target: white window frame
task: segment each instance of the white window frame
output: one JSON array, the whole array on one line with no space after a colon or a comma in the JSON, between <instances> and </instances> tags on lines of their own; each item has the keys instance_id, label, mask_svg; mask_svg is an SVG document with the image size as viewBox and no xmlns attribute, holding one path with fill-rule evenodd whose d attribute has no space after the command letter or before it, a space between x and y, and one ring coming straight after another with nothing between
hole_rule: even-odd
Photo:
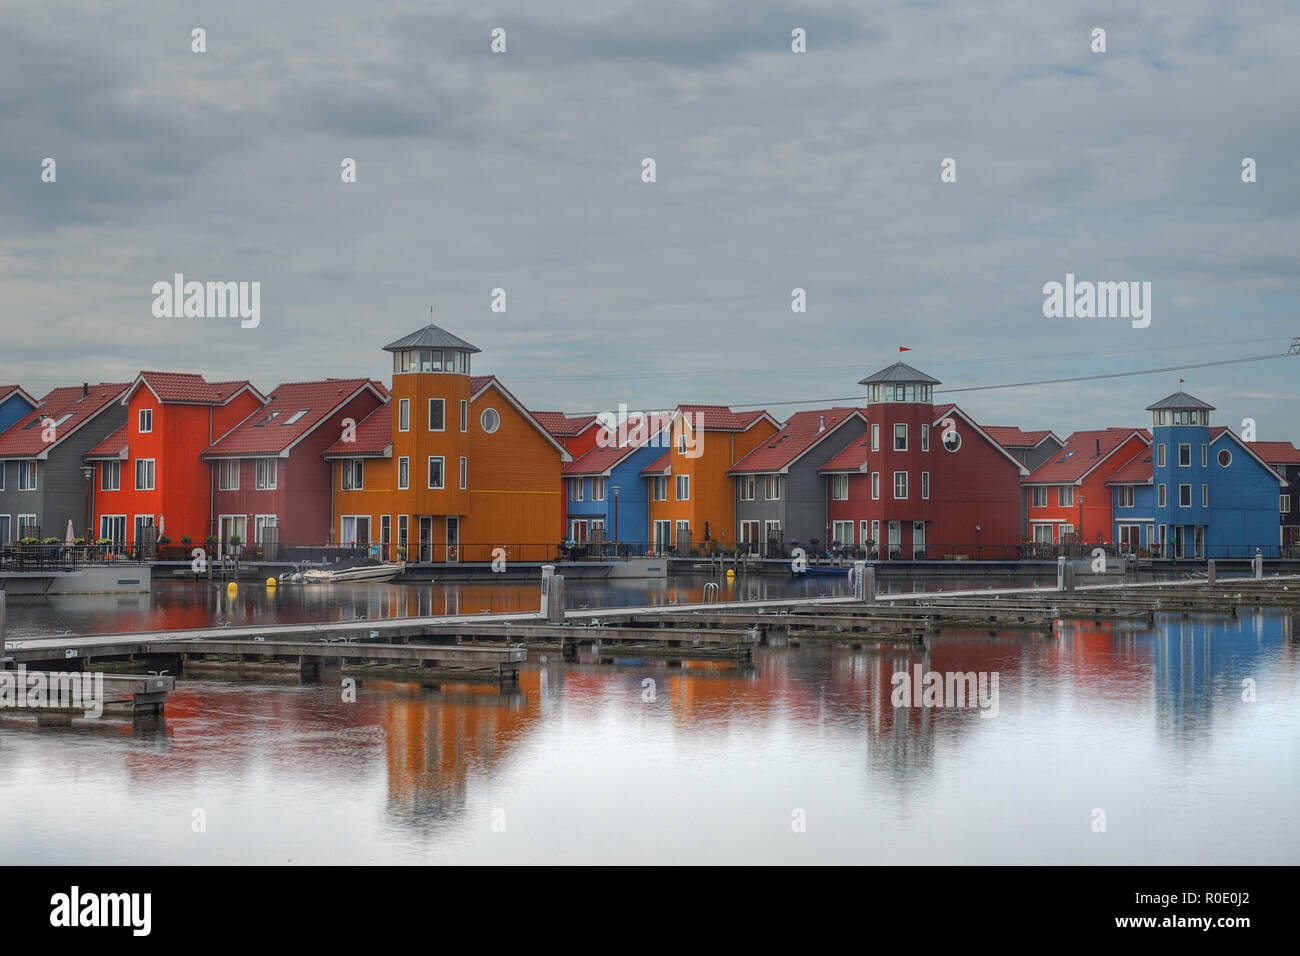
<instances>
[{"instance_id":1,"label":"white window frame","mask_svg":"<svg viewBox=\"0 0 1300 956\"><path fill-rule=\"evenodd\" d=\"M1117 489L1117 493L1116 508L1133 508L1135 505L1135 490L1133 485L1120 485Z\"/></svg>"},{"instance_id":2,"label":"white window frame","mask_svg":"<svg viewBox=\"0 0 1300 956\"><path fill-rule=\"evenodd\" d=\"M1179 483L1179 508L1190 508L1193 506L1192 487L1191 483ZM1184 496L1182 492L1186 488L1186 504L1183 503Z\"/></svg>"},{"instance_id":3,"label":"white window frame","mask_svg":"<svg viewBox=\"0 0 1300 956\"><path fill-rule=\"evenodd\" d=\"M893 474L893 489L894 491L893 500L908 500L910 490L909 485L909 473L906 471L895 471ZM899 488L900 476L902 480L902 495L899 494Z\"/></svg>"},{"instance_id":4,"label":"white window frame","mask_svg":"<svg viewBox=\"0 0 1300 956\"><path fill-rule=\"evenodd\" d=\"M1030 488L1031 494L1030 506L1034 508L1044 508L1048 507L1048 490L1047 486L1034 486Z\"/></svg>"},{"instance_id":5,"label":"white window frame","mask_svg":"<svg viewBox=\"0 0 1300 956\"><path fill-rule=\"evenodd\" d=\"M654 501L667 501L667 494L668 490L667 481L667 476L659 475L661 476L652 476L652 496Z\"/></svg>"},{"instance_id":6,"label":"white window frame","mask_svg":"<svg viewBox=\"0 0 1300 956\"><path fill-rule=\"evenodd\" d=\"M112 492L121 490L121 460L100 462L100 491ZM109 480L110 473L116 477L110 485ZM0 490L3 489L2 479L0 479Z\"/></svg>"},{"instance_id":7,"label":"white window frame","mask_svg":"<svg viewBox=\"0 0 1300 956\"><path fill-rule=\"evenodd\" d=\"M1209 488L1208 483L1202 483L1202 508L1209 508Z\"/></svg>"},{"instance_id":8,"label":"white window frame","mask_svg":"<svg viewBox=\"0 0 1300 956\"><path fill-rule=\"evenodd\" d=\"M445 432L446 428L445 415L445 399L442 398L430 397L427 401L426 421L429 432ZM440 409L440 426L435 428L433 424L433 407L436 402Z\"/></svg>"},{"instance_id":9,"label":"white window frame","mask_svg":"<svg viewBox=\"0 0 1300 956\"><path fill-rule=\"evenodd\" d=\"M778 474L770 474L764 476L764 500L769 501L777 501L781 500L782 494L782 476Z\"/></svg>"},{"instance_id":10,"label":"white window frame","mask_svg":"<svg viewBox=\"0 0 1300 956\"><path fill-rule=\"evenodd\" d=\"M677 501L686 501L690 500L690 475L676 475L675 492ZM683 487L686 493L683 496Z\"/></svg>"},{"instance_id":11,"label":"white window frame","mask_svg":"<svg viewBox=\"0 0 1300 956\"><path fill-rule=\"evenodd\" d=\"M427 463L426 474L429 490L445 490L445 456L428 456ZM435 460L439 462L439 473L440 479L439 483L435 485L433 481L433 463Z\"/></svg>"},{"instance_id":12,"label":"white window frame","mask_svg":"<svg viewBox=\"0 0 1300 956\"><path fill-rule=\"evenodd\" d=\"M39 487L39 461L34 459L23 459L18 462L18 491L37 491Z\"/></svg>"},{"instance_id":13,"label":"white window frame","mask_svg":"<svg viewBox=\"0 0 1300 956\"><path fill-rule=\"evenodd\" d=\"M873 452L879 452L880 432L880 428L879 423L873 423L871 426L871 443L870 450Z\"/></svg>"},{"instance_id":14,"label":"white window frame","mask_svg":"<svg viewBox=\"0 0 1300 956\"><path fill-rule=\"evenodd\" d=\"M756 479L754 475L743 475L739 477L740 493L740 500L745 501L750 501L754 500L755 493Z\"/></svg>"},{"instance_id":15,"label":"white window frame","mask_svg":"<svg viewBox=\"0 0 1300 956\"><path fill-rule=\"evenodd\" d=\"M398 460L398 490L409 490L409 467L410 461L409 456L400 456Z\"/></svg>"},{"instance_id":16,"label":"white window frame","mask_svg":"<svg viewBox=\"0 0 1300 956\"><path fill-rule=\"evenodd\" d=\"M135 463L135 480L134 491L149 491L156 490L156 458L136 458ZM141 466L148 466L145 470L148 481L148 485L143 487L140 483L141 475Z\"/></svg>"},{"instance_id":17,"label":"white window frame","mask_svg":"<svg viewBox=\"0 0 1300 956\"><path fill-rule=\"evenodd\" d=\"M359 491L364 490L364 459L358 458L352 458L342 460L343 467L340 482L340 491Z\"/></svg>"},{"instance_id":18,"label":"white window frame","mask_svg":"<svg viewBox=\"0 0 1300 956\"><path fill-rule=\"evenodd\" d=\"M410 429L410 398L400 398L398 404L398 432L408 432Z\"/></svg>"},{"instance_id":19,"label":"white window frame","mask_svg":"<svg viewBox=\"0 0 1300 956\"><path fill-rule=\"evenodd\" d=\"M569 484L568 491L568 500L572 502L580 502L584 501L584 479L580 477L576 477L568 479Z\"/></svg>"},{"instance_id":20,"label":"white window frame","mask_svg":"<svg viewBox=\"0 0 1300 956\"><path fill-rule=\"evenodd\" d=\"M1208 468L1208 443L1201 443L1201 452L1202 468Z\"/></svg>"},{"instance_id":21,"label":"white window frame","mask_svg":"<svg viewBox=\"0 0 1300 956\"><path fill-rule=\"evenodd\" d=\"M893 427L893 450L896 452L904 452L908 450L908 427L907 423L895 423Z\"/></svg>"},{"instance_id":22,"label":"white window frame","mask_svg":"<svg viewBox=\"0 0 1300 956\"><path fill-rule=\"evenodd\" d=\"M153 433L153 409L149 408L142 408L138 410L137 429L138 433L143 434Z\"/></svg>"},{"instance_id":23,"label":"white window frame","mask_svg":"<svg viewBox=\"0 0 1300 956\"><path fill-rule=\"evenodd\" d=\"M240 485L241 459L218 459L218 491L239 491ZM233 473L233 484L228 480Z\"/></svg>"},{"instance_id":24,"label":"white window frame","mask_svg":"<svg viewBox=\"0 0 1300 956\"><path fill-rule=\"evenodd\" d=\"M1166 468L1166 447L1165 443L1158 443L1157 448L1157 467L1162 468Z\"/></svg>"},{"instance_id":25,"label":"white window frame","mask_svg":"<svg viewBox=\"0 0 1300 956\"><path fill-rule=\"evenodd\" d=\"M1291 496L1288 494L1279 496L1279 512L1282 514L1289 514L1291 511Z\"/></svg>"},{"instance_id":26,"label":"white window frame","mask_svg":"<svg viewBox=\"0 0 1300 956\"><path fill-rule=\"evenodd\" d=\"M928 500L930 497L930 473L927 471L921 471L921 496L922 500Z\"/></svg>"},{"instance_id":27,"label":"white window frame","mask_svg":"<svg viewBox=\"0 0 1300 956\"><path fill-rule=\"evenodd\" d=\"M1192 461L1192 448L1191 443L1178 443L1178 455L1179 467L1191 467ZM1185 451L1186 462L1184 465L1184 452Z\"/></svg>"},{"instance_id":28,"label":"white window frame","mask_svg":"<svg viewBox=\"0 0 1300 956\"><path fill-rule=\"evenodd\" d=\"M871 486L871 500L880 500L880 472L872 472L870 480Z\"/></svg>"},{"instance_id":29,"label":"white window frame","mask_svg":"<svg viewBox=\"0 0 1300 956\"><path fill-rule=\"evenodd\" d=\"M1167 486L1163 483L1157 485L1157 508L1163 508L1167 507Z\"/></svg>"},{"instance_id":30,"label":"white window frame","mask_svg":"<svg viewBox=\"0 0 1300 956\"><path fill-rule=\"evenodd\" d=\"M849 477L847 474L833 474L831 477L831 494L832 500L839 501L848 501Z\"/></svg>"},{"instance_id":31,"label":"white window frame","mask_svg":"<svg viewBox=\"0 0 1300 956\"><path fill-rule=\"evenodd\" d=\"M468 432L468 400L462 399L459 406L460 410L460 430L463 434Z\"/></svg>"},{"instance_id":32,"label":"white window frame","mask_svg":"<svg viewBox=\"0 0 1300 956\"><path fill-rule=\"evenodd\" d=\"M468 484L468 460L467 456L460 456L459 463L459 488L466 491Z\"/></svg>"},{"instance_id":33,"label":"white window frame","mask_svg":"<svg viewBox=\"0 0 1300 956\"><path fill-rule=\"evenodd\" d=\"M255 460L255 490L278 490L278 459L271 457L260 457Z\"/></svg>"},{"instance_id":34,"label":"white window frame","mask_svg":"<svg viewBox=\"0 0 1300 956\"><path fill-rule=\"evenodd\" d=\"M1071 485L1060 485L1058 488L1058 507L1073 507L1074 503L1074 487Z\"/></svg>"},{"instance_id":35,"label":"white window frame","mask_svg":"<svg viewBox=\"0 0 1300 956\"><path fill-rule=\"evenodd\" d=\"M592 478L592 496L591 500L594 502L602 502L606 500L606 479L602 476L597 476Z\"/></svg>"},{"instance_id":36,"label":"white window frame","mask_svg":"<svg viewBox=\"0 0 1300 956\"><path fill-rule=\"evenodd\" d=\"M920 427L921 431L921 451L927 454L930 450L929 442L930 428L928 424L923 423Z\"/></svg>"},{"instance_id":37,"label":"white window frame","mask_svg":"<svg viewBox=\"0 0 1300 956\"><path fill-rule=\"evenodd\" d=\"M855 546L854 531L855 522L851 520L835 520L832 524L832 540L839 540L842 546ZM848 533L842 533L846 527Z\"/></svg>"}]
</instances>

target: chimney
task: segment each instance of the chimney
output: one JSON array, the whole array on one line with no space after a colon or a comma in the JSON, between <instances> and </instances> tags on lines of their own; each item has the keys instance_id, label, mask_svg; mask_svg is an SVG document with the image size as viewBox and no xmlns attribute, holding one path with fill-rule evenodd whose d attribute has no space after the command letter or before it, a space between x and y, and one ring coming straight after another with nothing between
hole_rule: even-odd
<instances>
[{"instance_id":1,"label":"chimney","mask_svg":"<svg viewBox=\"0 0 1300 956\"><path fill-rule=\"evenodd\" d=\"M83 391L82 396L83 398L88 397L89 391L88 387L88 383L83 382Z\"/></svg>"},{"instance_id":2,"label":"chimney","mask_svg":"<svg viewBox=\"0 0 1300 956\"><path fill-rule=\"evenodd\" d=\"M1096 441L1096 456L1100 456L1101 452L1100 447L1100 439L1098 438L1094 441Z\"/></svg>"},{"instance_id":3,"label":"chimney","mask_svg":"<svg viewBox=\"0 0 1300 956\"><path fill-rule=\"evenodd\" d=\"M818 433L825 431L825 418L824 414L819 416L819 426Z\"/></svg>"}]
</instances>

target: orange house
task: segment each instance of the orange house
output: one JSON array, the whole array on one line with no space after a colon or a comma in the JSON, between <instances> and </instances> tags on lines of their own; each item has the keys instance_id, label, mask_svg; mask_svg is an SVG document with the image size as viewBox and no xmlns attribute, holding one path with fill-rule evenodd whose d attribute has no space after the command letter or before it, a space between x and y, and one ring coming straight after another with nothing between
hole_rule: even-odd
<instances>
[{"instance_id":1,"label":"orange house","mask_svg":"<svg viewBox=\"0 0 1300 956\"><path fill-rule=\"evenodd\" d=\"M675 549L680 555L688 552L692 545L709 547L702 542L717 540L719 548L731 548L735 543L728 538L735 526L735 481L726 473L730 467L779 430L780 426L766 411L733 412L725 406L681 405L674 411L670 426L671 446L664 455L641 472L649 482L649 513L653 547L657 553Z\"/></svg>"},{"instance_id":2,"label":"orange house","mask_svg":"<svg viewBox=\"0 0 1300 956\"><path fill-rule=\"evenodd\" d=\"M1152 441L1144 429L1113 428L1076 432L1070 435L1063 447L1021 481L1028 494L1028 524L1031 539L1038 544L1106 543L1113 535L1111 490L1104 483Z\"/></svg>"},{"instance_id":3,"label":"orange house","mask_svg":"<svg viewBox=\"0 0 1300 956\"><path fill-rule=\"evenodd\" d=\"M97 534L119 545L133 546L142 542L147 527L155 528L152 534L179 542L184 535L201 545L208 532L211 518L210 468L199 456L214 441L267 401L247 380L209 383L197 374L141 371L120 402L127 407L127 423L83 456L94 469L92 480L92 511Z\"/></svg>"},{"instance_id":4,"label":"orange house","mask_svg":"<svg viewBox=\"0 0 1300 956\"><path fill-rule=\"evenodd\" d=\"M370 528L372 541L391 544L391 555L413 562L491 561L495 547L504 549L508 560L534 561L555 560L559 551L558 529L563 517L561 490L562 465L572 456L494 376L470 376L471 357L479 348L432 324L384 347L393 357L392 401L358 424L355 442L337 441L324 452L334 469L334 526Z\"/></svg>"}]
</instances>

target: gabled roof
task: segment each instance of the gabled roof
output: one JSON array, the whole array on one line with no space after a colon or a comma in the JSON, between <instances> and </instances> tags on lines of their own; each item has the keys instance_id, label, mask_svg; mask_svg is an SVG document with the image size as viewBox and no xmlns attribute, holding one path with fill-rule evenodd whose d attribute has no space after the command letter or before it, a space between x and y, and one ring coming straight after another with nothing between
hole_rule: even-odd
<instances>
[{"instance_id":1,"label":"gabled roof","mask_svg":"<svg viewBox=\"0 0 1300 956\"><path fill-rule=\"evenodd\" d=\"M248 390L260 401L265 402L265 397L246 380L213 383L209 383L200 374L151 371L141 371L121 401L125 405L140 387L147 387L161 403L198 404L213 406L225 405L244 390Z\"/></svg>"},{"instance_id":2,"label":"gabled roof","mask_svg":"<svg viewBox=\"0 0 1300 956\"><path fill-rule=\"evenodd\" d=\"M531 413L551 435L558 437L571 437L579 435L588 428L597 423L598 419L597 415L581 415L571 417L562 412L556 411L535 411Z\"/></svg>"},{"instance_id":3,"label":"gabled roof","mask_svg":"<svg viewBox=\"0 0 1300 956\"><path fill-rule=\"evenodd\" d=\"M38 401L20 386L16 385L0 385L0 405L15 395L22 398L30 405L34 406Z\"/></svg>"},{"instance_id":4,"label":"gabled roof","mask_svg":"<svg viewBox=\"0 0 1300 956\"><path fill-rule=\"evenodd\" d=\"M101 442L87 451L83 457L87 460L126 460L129 456L128 428L125 425L112 433Z\"/></svg>"},{"instance_id":5,"label":"gabled roof","mask_svg":"<svg viewBox=\"0 0 1300 956\"><path fill-rule=\"evenodd\" d=\"M658 476L671 474L671 449L641 471L641 476Z\"/></svg>"},{"instance_id":6,"label":"gabled roof","mask_svg":"<svg viewBox=\"0 0 1300 956\"><path fill-rule=\"evenodd\" d=\"M843 473L859 473L867 470L867 463L870 442L868 434L855 439L846 447L830 459L818 470L818 474Z\"/></svg>"},{"instance_id":7,"label":"gabled roof","mask_svg":"<svg viewBox=\"0 0 1300 956\"><path fill-rule=\"evenodd\" d=\"M567 462L572 461L572 456L554 437L531 412L527 410L509 390L493 375L471 377L471 402L477 400L488 387L495 387L512 406L527 419L550 444L561 453L561 462Z\"/></svg>"},{"instance_id":8,"label":"gabled roof","mask_svg":"<svg viewBox=\"0 0 1300 956\"><path fill-rule=\"evenodd\" d=\"M369 390L382 402L385 397L366 377L281 384L272 392L267 403L243 420L201 454L202 459L229 457L286 456L296 444L331 417L333 413L362 392Z\"/></svg>"},{"instance_id":9,"label":"gabled roof","mask_svg":"<svg viewBox=\"0 0 1300 956\"><path fill-rule=\"evenodd\" d=\"M656 447L660 447L667 441L665 431L672 424L673 412L633 412L628 414L622 429L616 424L611 428L610 421L612 416L601 421L601 433L597 438L598 444L574 461L564 467L565 476L593 476L608 475L611 470L634 452L650 445L657 436L665 436ZM617 444L622 439L623 444Z\"/></svg>"},{"instance_id":10,"label":"gabled roof","mask_svg":"<svg viewBox=\"0 0 1300 956\"><path fill-rule=\"evenodd\" d=\"M1126 463L1121 466L1106 480L1105 484L1109 485L1128 484L1145 484L1149 485L1153 483L1153 455L1149 445L1140 450Z\"/></svg>"},{"instance_id":11,"label":"gabled roof","mask_svg":"<svg viewBox=\"0 0 1300 956\"><path fill-rule=\"evenodd\" d=\"M17 421L0 435L0 458L45 458L47 453L122 397L128 383L100 383L92 386L77 386L56 388L47 393L27 415ZM41 422L48 417L56 422L54 442L43 441L45 429Z\"/></svg>"},{"instance_id":12,"label":"gabled roof","mask_svg":"<svg viewBox=\"0 0 1300 956\"><path fill-rule=\"evenodd\" d=\"M1014 426L983 426L985 432L995 441L1006 448L1022 450L1036 448L1049 438L1054 439L1058 444L1063 445L1063 441L1050 430L1038 430L1026 431Z\"/></svg>"},{"instance_id":13,"label":"gabled roof","mask_svg":"<svg viewBox=\"0 0 1300 956\"><path fill-rule=\"evenodd\" d=\"M1263 460L1271 465L1282 464L1300 464L1300 451L1291 442L1261 442L1257 441L1249 443L1253 451Z\"/></svg>"},{"instance_id":14,"label":"gabled roof","mask_svg":"<svg viewBox=\"0 0 1300 956\"><path fill-rule=\"evenodd\" d=\"M1095 469L1112 458L1115 452L1135 435L1149 445L1150 437L1141 429L1111 427L1105 429L1073 432L1067 439L1063 447L1024 479L1024 484L1074 484L1080 482Z\"/></svg>"},{"instance_id":15,"label":"gabled roof","mask_svg":"<svg viewBox=\"0 0 1300 956\"><path fill-rule=\"evenodd\" d=\"M727 474L784 473L803 455L831 436L840 426L852 419L866 422L858 409L847 407L833 407L795 413L779 431L752 450L727 470Z\"/></svg>"},{"instance_id":16,"label":"gabled roof","mask_svg":"<svg viewBox=\"0 0 1300 956\"><path fill-rule=\"evenodd\" d=\"M1029 470L1025 465L1009 453L1003 445L998 442L970 416L954 403L935 407L932 428L939 428L944 420L954 414L962 419L978 436L984 440L1015 466L1020 477L1023 478L1029 475Z\"/></svg>"},{"instance_id":17,"label":"gabled roof","mask_svg":"<svg viewBox=\"0 0 1300 956\"><path fill-rule=\"evenodd\" d=\"M917 370L909 365L900 361L878 371L858 382L861 385L881 383L901 383L942 384L939 380Z\"/></svg>"},{"instance_id":18,"label":"gabled roof","mask_svg":"<svg viewBox=\"0 0 1300 956\"><path fill-rule=\"evenodd\" d=\"M1215 410L1214 406L1208 404L1180 390L1146 407L1147 410L1181 409L1196 410Z\"/></svg>"},{"instance_id":19,"label":"gabled roof","mask_svg":"<svg viewBox=\"0 0 1300 956\"><path fill-rule=\"evenodd\" d=\"M393 445L392 434L392 406L390 402L379 406L356 425L354 441L346 442L341 438L326 449L323 455L326 459L361 457L390 457Z\"/></svg>"},{"instance_id":20,"label":"gabled roof","mask_svg":"<svg viewBox=\"0 0 1300 956\"><path fill-rule=\"evenodd\" d=\"M1225 437L1229 438L1245 451L1258 463L1277 478L1281 485L1289 485L1284 475L1280 473L1258 455L1252 443L1246 442L1230 429L1225 426L1215 426L1210 428L1210 445L1216 444L1220 439Z\"/></svg>"},{"instance_id":21,"label":"gabled roof","mask_svg":"<svg viewBox=\"0 0 1300 956\"><path fill-rule=\"evenodd\" d=\"M433 324L430 324L384 346L383 350L396 351L417 348L441 349L446 348L477 353L481 350L462 339Z\"/></svg>"},{"instance_id":22,"label":"gabled roof","mask_svg":"<svg viewBox=\"0 0 1300 956\"><path fill-rule=\"evenodd\" d=\"M762 419L766 419L777 428L781 425L764 410L751 410L734 413L729 407L720 405L678 405L673 420L678 416L690 414L693 428L701 428L705 430L743 432Z\"/></svg>"}]
</instances>

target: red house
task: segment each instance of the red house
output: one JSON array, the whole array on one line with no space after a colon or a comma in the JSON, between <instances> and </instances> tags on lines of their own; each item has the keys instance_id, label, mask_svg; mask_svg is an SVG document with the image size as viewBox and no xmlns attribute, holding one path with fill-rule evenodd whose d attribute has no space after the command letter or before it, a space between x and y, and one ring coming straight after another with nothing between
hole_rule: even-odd
<instances>
[{"instance_id":1,"label":"red house","mask_svg":"<svg viewBox=\"0 0 1300 956\"><path fill-rule=\"evenodd\" d=\"M332 444L355 435L357 426L388 399L387 389L379 382L361 378L283 384L272 392L266 404L208 447L200 456L212 469L212 531L223 554L237 537L239 544L253 544L269 557L279 544L312 545L337 543L332 530L332 464L323 455Z\"/></svg>"},{"instance_id":2,"label":"red house","mask_svg":"<svg viewBox=\"0 0 1300 956\"><path fill-rule=\"evenodd\" d=\"M1020 478L1029 471L958 406L933 404L933 387L939 381L900 362L859 382L868 387L867 430L818 470L830 483L828 514L831 524L854 521L859 529L858 540L874 542L868 553L883 558L1016 557L1020 523Z\"/></svg>"},{"instance_id":3,"label":"red house","mask_svg":"<svg viewBox=\"0 0 1300 956\"><path fill-rule=\"evenodd\" d=\"M1113 535L1112 493L1105 483L1151 442L1150 434L1141 429L1111 427L1101 430L1079 431L1069 435L1064 446L1048 460L1033 470L1023 483L1028 490L1028 522L1033 542L1041 544L1107 543Z\"/></svg>"},{"instance_id":4,"label":"red house","mask_svg":"<svg viewBox=\"0 0 1300 956\"><path fill-rule=\"evenodd\" d=\"M127 407L127 423L85 454L86 463L94 468L91 489L91 509L97 535L118 545L135 546L165 535L175 542L186 536L200 544L211 528L210 468L199 457L212 442L267 401L247 380L209 383L199 374L141 371L120 402Z\"/></svg>"}]
</instances>

